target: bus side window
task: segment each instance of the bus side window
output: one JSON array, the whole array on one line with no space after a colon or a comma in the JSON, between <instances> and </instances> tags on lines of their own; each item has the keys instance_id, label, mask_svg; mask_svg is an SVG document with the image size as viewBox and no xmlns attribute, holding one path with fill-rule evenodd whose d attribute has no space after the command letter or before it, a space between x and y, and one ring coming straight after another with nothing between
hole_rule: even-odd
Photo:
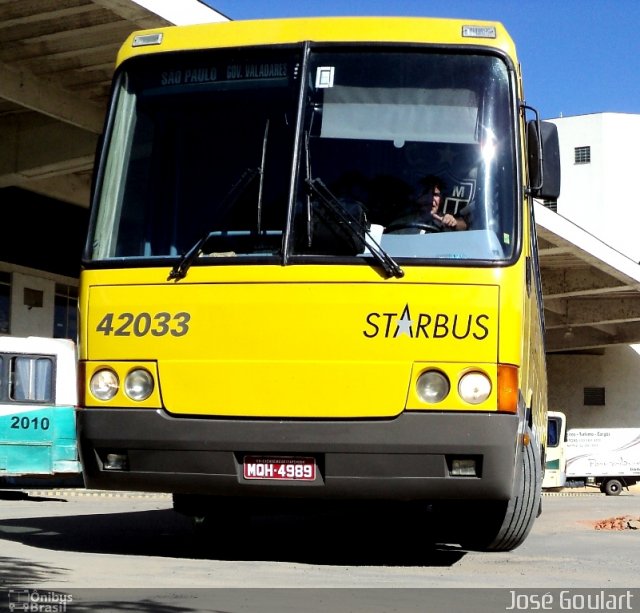
<instances>
[{"instance_id":1,"label":"bus side window","mask_svg":"<svg viewBox=\"0 0 640 613\"><path fill-rule=\"evenodd\" d=\"M53 362L50 358L30 356L14 357L11 364L11 380L10 399L20 402L53 402L54 398L53 391Z\"/></svg>"},{"instance_id":2,"label":"bus side window","mask_svg":"<svg viewBox=\"0 0 640 613\"><path fill-rule=\"evenodd\" d=\"M548 424L547 447L557 447L559 443L559 424L557 420L551 418L548 420Z\"/></svg>"}]
</instances>

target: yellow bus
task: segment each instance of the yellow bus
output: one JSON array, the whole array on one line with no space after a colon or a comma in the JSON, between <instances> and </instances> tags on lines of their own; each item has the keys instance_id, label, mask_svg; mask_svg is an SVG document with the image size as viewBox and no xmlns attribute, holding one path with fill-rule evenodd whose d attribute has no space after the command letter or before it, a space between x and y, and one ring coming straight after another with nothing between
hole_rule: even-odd
<instances>
[{"instance_id":1,"label":"yellow bus","mask_svg":"<svg viewBox=\"0 0 640 613\"><path fill-rule=\"evenodd\" d=\"M411 508L473 509L473 526L454 535L466 548L509 550L523 542L539 509L546 428L546 383L541 300L532 199L558 197L559 173L556 132L524 103L520 69L512 41L500 23L415 18L304 18L175 27L134 33L121 47L94 183L90 228L81 276L79 348L83 387L79 417L81 455L87 487L172 492L176 509L206 519L225 508L248 509L262 501L407 502Z\"/></svg>"}]
</instances>

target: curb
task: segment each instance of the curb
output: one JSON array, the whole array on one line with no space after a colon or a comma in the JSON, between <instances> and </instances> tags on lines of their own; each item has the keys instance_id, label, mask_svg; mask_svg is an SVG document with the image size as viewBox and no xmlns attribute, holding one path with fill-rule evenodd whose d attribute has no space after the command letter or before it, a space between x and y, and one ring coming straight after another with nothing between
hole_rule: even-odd
<instances>
[{"instance_id":1,"label":"curb","mask_svg":"<svg viewBox=\"0 0 640 613\"><path fill-rule=\"evenodd\" d=\"M607 496L596 487L586 491L580 488L576 492L574 489L570 488L559 491L543 491L542 496L569 496L573 497L578 496L578 497L585 496L603 496L610 498L613 496ZM632 496L640 493L637 489L629 488L628 490L624 489L620 494L620 496Z\"/></svg>"},{"instance_id":2,"label":"curb","mask_svg":"<svg viewBox=\"0 0 640 613\"><path fill-rule=\"evenodd\" d=\"M597 491L589 492L575 492L571 491L553 492L544 492L543 490L542 495L545 497L584 497L596 495L603 496L601 492Z\"/></svg>"},{"instance_id":3,"label":"curb","mask_svg":"<svg viewBox=\"0 0 640 613\"><path fill-rule=\"evenodd\" d=\"M151 492L123 491L101 490L89 490L81 488L34 489L19 489L28 496L39 497L83 497L92 498L139 499L171 501L173 496L169 493ZM595 489L592 491L574 491L570 490L556 491L542 491L542 497L572 497L605 496L599 490ZM633 495L634 491L624 492L628 495Z\"/></svg>"},{"instance_id":4,"label":"curb","mask_svg":"<svg viewBox=\"0 0 640 613\"><path fill-rule=\"evenodd\" d=\"M172 501L172 495L167 493L143 492L115 491L105 490L95 490L77 489L44 489L40 490L32 489L21 490L29 496L56 497L79 497L102 498L108 498L129 499L131 498L142 499L165 500Z\"/></svg>"}]
</instances>

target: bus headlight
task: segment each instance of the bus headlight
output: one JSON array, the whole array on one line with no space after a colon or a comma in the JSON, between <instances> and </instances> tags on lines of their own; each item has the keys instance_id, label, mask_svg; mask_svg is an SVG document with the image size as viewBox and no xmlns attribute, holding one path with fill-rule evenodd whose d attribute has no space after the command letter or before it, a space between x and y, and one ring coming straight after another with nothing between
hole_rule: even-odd
<instances>
[{"instance_id":1,"label":"bus headlight","mask_svg":"<svg viewBox=\"0 0 640 613\"><path fill-rule=\"evenodd\" d=\"M116 373L108 369L102 369L95 372L91 378L90 383L90 390L93 396L98 399L104 401L112 399L118 391L119 383Z\"/></svg>"},{"instance_id":2,"label":"bus headlight","mask_svg":"<svg viewBox=\"0 0 640 613\"><path fill-rule=\"evenodd\" d=\"M127 396L133 400L140 401L147 399L151 394L154 388L154 383L152 375L146 369L137 369L130 372L126 377L124 385L124 390Z\"/></svg>"},{"instance_id":3,"label":"bus headlight","mask_svg":"<svg viewBox=\"0 0 640 613\"><path fill-rule=\"evenodd\" d=\"M434 370L423 372L419 377L416 384L416 389L418 397L425 403L436 403L442 401L448 394L450 390L450 386L448 378L442 372Z\"/></svg>"},{"instance_id":4,"label":"bus headlight","mask_svg":"<svg viewBox=\"0 0 640 613\"><path fill-rule=\"evenodd\" d=\"M480 372L475 371L467 373L461 377L458 387L460 397L465 401L471 404L479 404L485 401L490 395L492 388L491 382L488 376Z\"/></svg>"}]
</instances>

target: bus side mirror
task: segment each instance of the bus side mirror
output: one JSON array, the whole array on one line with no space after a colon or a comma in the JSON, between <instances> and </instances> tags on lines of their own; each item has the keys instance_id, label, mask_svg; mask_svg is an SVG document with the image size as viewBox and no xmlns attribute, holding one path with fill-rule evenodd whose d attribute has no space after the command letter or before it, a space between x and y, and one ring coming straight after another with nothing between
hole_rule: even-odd
<instances>
[{"instance_id":1,"label":"bus side mirror","mask_svg":"<svg viewBox=\"0 0 640 613\"><path fill-rule=\"evenodd\" d=\"M547 200L556 200L560 194L561 175L559 145L557 126L550 122L532 120L527 123L527 141L529 168L530 192L536 198Z\"/></svg>"}]
</instances>

